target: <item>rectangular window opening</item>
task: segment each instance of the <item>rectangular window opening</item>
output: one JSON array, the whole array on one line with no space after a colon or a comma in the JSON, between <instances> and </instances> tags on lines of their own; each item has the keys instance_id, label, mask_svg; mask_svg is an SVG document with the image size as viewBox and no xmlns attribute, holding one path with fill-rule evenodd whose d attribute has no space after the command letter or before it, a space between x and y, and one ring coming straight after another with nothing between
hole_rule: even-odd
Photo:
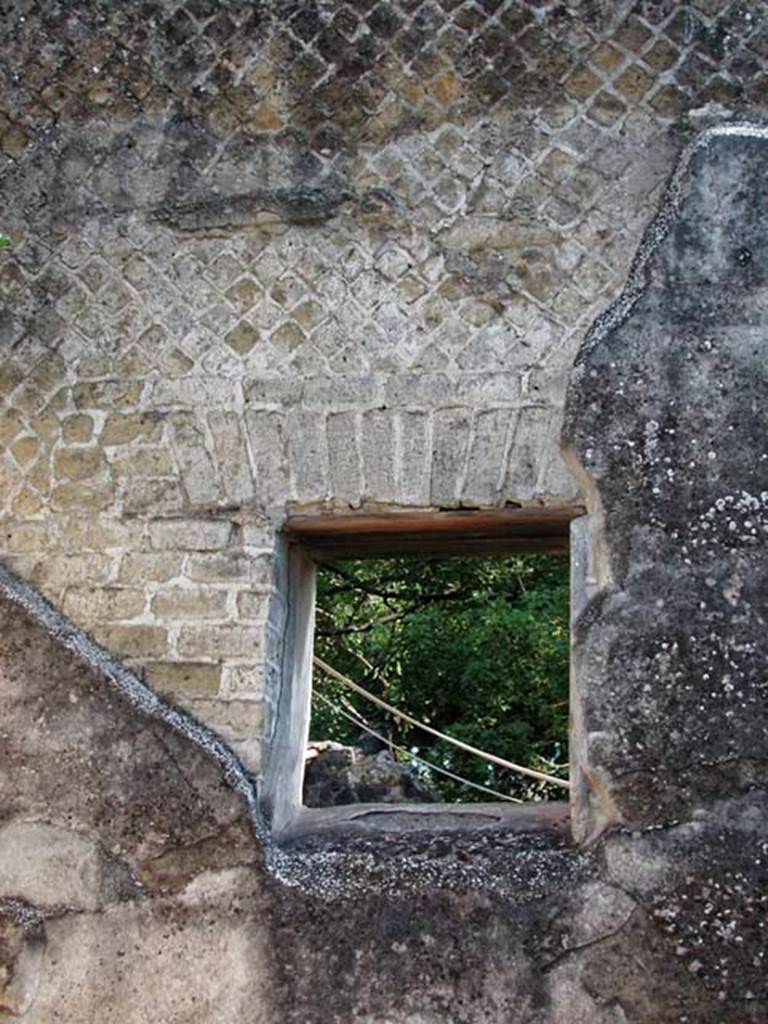
<instances>
[{"instance_id":1,"label":"rectangular window opening","mask_svg":"<svg viewBox=\"0 0 768 1024\"><path fill-rule=\"evenodd\" d=\"M269 704L261 803L277 835L285 838L342 823L371 828L429 828L534 822L568 828L569 771L570 525L582 508L301 516L289 518L283 530L284 605L279 663Z\"/></svg>"},{"instance_id":2,"label":"rectangular window opening","mask_svg":"<svg viewBox=\"0 0 768 1024\"><path fill-rule=\"evenodd\" d=\"M317 565L310 732L304 771L303 803L310 808L360 803L449 804L562 800L568 778L569 573L567 555L512 553L375 559L329 559Z\"/></svg>"}]
</instances>

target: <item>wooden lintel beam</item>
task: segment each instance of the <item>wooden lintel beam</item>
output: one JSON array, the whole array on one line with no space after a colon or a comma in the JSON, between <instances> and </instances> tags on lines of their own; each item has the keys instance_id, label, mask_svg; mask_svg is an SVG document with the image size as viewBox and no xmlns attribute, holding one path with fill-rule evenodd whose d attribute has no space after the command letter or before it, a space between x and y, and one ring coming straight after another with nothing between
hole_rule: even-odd
<instances>
[{"instance_id":1,"label":"wooden lintel beam","mask_svg":"<svg viewBox=\"0 0 768 1024\"><path fill-rule=\"evenodd\" d=\"M566 552L568 548L569 523L586 512L581 506L543 508L422 512L367 513L340 515L300 515L289 517L284 526L284 532L290 541L301 544L317 559L375 557L526 552Z\"/></svg>"}]
</instances>

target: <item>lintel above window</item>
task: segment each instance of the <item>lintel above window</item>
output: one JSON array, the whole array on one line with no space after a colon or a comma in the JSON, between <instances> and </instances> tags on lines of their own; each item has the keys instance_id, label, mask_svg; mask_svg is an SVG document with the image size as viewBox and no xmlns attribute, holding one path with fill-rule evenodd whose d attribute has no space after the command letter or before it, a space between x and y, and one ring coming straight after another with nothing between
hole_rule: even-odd
<instances>
[{"instance_id":1,"label":"lintel above window","mask_svg":"<svg viewBox=\"0 0 768 1024\"><path fill-rule=\"evenodd\" d=\"M298 543L314 560L373 557L403 557L409 555L477 555L487 553L568 553L570 521L586 514L582 506L544 508L509 508L479 511L474 509L430 512L407 512L295 515L287 519L282 529L288 541Z\"/></svg>"}]
</instances>

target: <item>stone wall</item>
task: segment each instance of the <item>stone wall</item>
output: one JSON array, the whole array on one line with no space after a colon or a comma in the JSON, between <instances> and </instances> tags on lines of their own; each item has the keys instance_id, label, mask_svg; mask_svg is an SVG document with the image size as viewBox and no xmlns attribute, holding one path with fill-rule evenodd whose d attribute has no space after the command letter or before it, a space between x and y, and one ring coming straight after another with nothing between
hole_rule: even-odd
<instances>
[{"instance_id":1,"label":"stone wall","mask_svg":"<svg viewBox=\"0 0 768 1024\"><path fill-rule=\"evenodd\" d=\"M585 338L568 388L563 449L589 505L591 591L579 596L575 626L573 826L563 805L531 805L513 820L498 818L489 804L474 828L455 828L444 814L433 828L370 828L365 819L277 844L262 820L253 779L216 734L162 699L24 583L0 566L0 1019L38 1024L235 1024L763 1024L768 1008L766 901L768 838L765 678L768 597L765 446L768 128L743 126L706 133L685 157L620 300Z\"/></svg>"},{"instance_id":2,"label":"stone wall","mask_svg":"<svg viewBox=\"0 0 768 1024\"><path fill-rule=\"evenodd\" d=\"M586 327L617 295L678 153L695 127L728 115L756 115L766 102L764 4L648 2L374 2L45 2L16 0L5 7L0 128L1 230L13 241L0 255L2 361L0 367L1 558L104 644L220 730L257 766L274 534L289 509L572 503L577 492L557 452L566 374Z\"/></svg>"},{"instance_id":3,"label":"stone wall","mask_svg":"<svg viewBox=\"0 0 768 1024\"><path fill-rule=\"evenodd\" d=\"M0 85L0 231L12 240L0 256L0 850L0 1020L71 1024L234 1024L668 1024L758 1024L766 1019L765 529L764 433L765 133L743 123L766 114L766 4L734 2L457 0L320 2L13 2L6 4ZM290 511L564 505L584 501L590 510L590 592L580 595L574 637L573 817L558 805L457 829L447 814L432 829L369 828L363 820L277 844L262 819L250 770L259 766L264 679L286 621L275 587L278 530ZM569 468L557 451L564 416ZM727 120L742 127L698 134Z\"/></svg>"}]
</instances>

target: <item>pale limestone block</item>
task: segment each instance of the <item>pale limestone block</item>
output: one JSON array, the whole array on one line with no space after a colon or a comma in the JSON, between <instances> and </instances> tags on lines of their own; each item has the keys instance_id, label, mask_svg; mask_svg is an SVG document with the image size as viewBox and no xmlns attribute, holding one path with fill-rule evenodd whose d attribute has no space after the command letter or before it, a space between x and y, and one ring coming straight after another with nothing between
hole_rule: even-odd
<instances>
[{"instance_id":1,"label":"pale limestone block","mask_svg":"<svg viewBox=\"0 0 768 1024\"><path fill-rule=\"evenodd\" d=\"M46 524L39 522L23 522L17 523L9 522L3 524L2 533L4 551L21 552L44 551L49 545L50 530Z\"/></svg>"},{"instance_id":2,"label":"pale limestone block","mask_svg":"<svg viewBox=\"0 0 768 1024\"><path fill-rule=\"evenodd\" d=\"M265 669L263 663L245 665L231 664L223 666L221 689L222 696L229 699L236 698L254 700L263 698L264 688Z\"/></svg>"},{"instance_id":3,"label":"pale limestone block","mask_svg":"<svg viewBox=\"0 0 768 1024\"><path fill-rule=\"evenodd\" d=\"M110 556L93 553L84 553L80 555L50 555L39 565L35 573L34 582L46 588L55 590L65 586L89 583L98 584L107 582L111 572L113 560Z\"/></svg>"},{"instance_id":4,"label":"pale limestone block","mask_svg":"<svg viewBox=\"0 0 768 1024\"><path fill-rule=\"evenodd\" d=\"M391 501L397 498L395 477L396 469L396 442L393 412L375 409L364 413L362 421L362 447L364 471L364 493L367 499L375 501Z\"/></svg>"},{"instance_id":5,"label":"pale limestone block","mask_svg":"<svg viewBox=\"0 0 768 1024\"><path fill-rule=\"evenodd\" d=\"M402 412L398 415L400 430L400 450L398 492L401 500L405 505L423 506L428 505L430 500L431 442L430 428L430 414L421 412Z\"/></svg>"},{"instance_id":6,"label":"pale limestone block","mask_svg":"<svg viewBox=\"0 0 768 1024\"><path fill-rule=\"evenodd\" d=\"M111 479L105 479L96 483L84 483L80 481L73 481L56 485L51 493L50 506L54 512L70 512L78 510L90 512L106 509L113 504L115 496L115 488ZM0 468L0 486L2 486L2 472Z\"/></svg>"},{"instance_id":7,"label":"pale limestone block","mask_svg":"<svg viewBox=\"0 0 768 1024\"><path fill-rule=\"evenodd\" d=\"M288 494L287 459L285 448L284 421L281 414L267 411L248 410L244 415L244 420L249 439L256 472L256 497L261 507L269 507L285 501Z\"/></svg>"},{"instance_id":8,"label":"pale limestone block","mask_svg":"<svg viewBox=\"0 0 768 1024\"><path fill-rule=\"evenodd\" d=\"M242 428L242 418L238 413L215 411L207 417L213 441L214 453L225 501L229 504L238 504L252 500L254 488L249 459Z\"/></svg>"},{"instance_id":9,"label":"pale limestone block","mask_svg":"<svg viewBox=\"0 0 768 1024\"><path fill-rule=\"evenodd\" d=\"M511 404L519 401L522 389L522 375L516 371L511 372L475 373L461 375L456 382L455 395L457 402L478 407L490 404L505 403Z\"/></svg>"},{"instance_id":10,"label":"pale limestone block","mask_svg":"<svg viewBox=\"0 0 768 1024\"><path fill-rule=\"evenodd\" d=\"M328 491L327 473L328 459L323 412L316 409L298 408L287 414L288 457L293 470L298 501L324 500Z\"/></svg>"},{"instance_id":11,"label":"pale limestone block","mask_svg":"<svg viewBox=\"0 0 768 1024\"><path fill-rule=\"evenodd\" d=\"M121 486L123 511L128 514L167 515L179 514L186 503L174 471L174 477L155 478L130 475L125 478Z\"/></svg>"},{"instance_id":12,"label":"pale limestone block","mask_svg":"<svg viewBox=\"0 0 768 1024\"><path fill-rule=\"evenodd\" d=\"M247 549L272 549L275 537L275 531L273 526L267 522L247 522L243 524L241 536L243 546Z\"/></svg>"},{"instance_id":13,"label":"pale limestone block","mask_svg":"<svg viewBox=\"0 0 768 1024\"><path fill-rule=\"evenodd\" d=\"M458 503L464 478L470 429L471 415L469 411L464 409L438 410L433 419L431 498L433 504L450 506Z\"/></svg>"},{"instance_id":14,"label":"pale limestone block","mask_svg":"<svg viewBox=\"0 0 768 1024\"><path fill-rule=\"evenodd\" d=\"M332 497L346 501L353 506L359 504L362 492L362 484L360 458L358 446L358 436L357 415L353 413L337 413L329 415L326 425Z\"/></svg>"},{"instance_id":15,"label":"pale limestone block","mask_svg":"<svg viewBox=\"0 0 768 1024\"><path fill-rule=\"evenodd\" d=\"M237 607L238 617L243 620L256 620L260 621L266 619L269 609L269 595L262 592L256 592L249 590L243 590L237 596Z\"/></svg>"},{"instance_id":16,"label":"pale limestone block","mask_svg":"<svg viewBox=\"0 0 768 1024\"><path fill-rule=\"evenodd\" d=\"M569 374L569 367L557 365L547 366L532 372L527 381L525 397L530 400L553 406L562 407Z\"/></svg>"},{"instance_id":17,"label":"pale limestone block","mask_svg":"<svg viewBox=\"0 0 768 1024\"><path fill-rule=\"evenodd\" d=\"M103 588L69 588L64 596L63 612L78 622L94 622L117 621L135 618L143 613L146 602L146 596L143 589L135 588L107 587Z\"/></svg>"},{"instance_id":18,"label":"pale limestone block","mask_svg":"<svg viewBox=\"0 0 768 1024\"><path fill-rule=\"evenodd\" d=\"M107 549L128 549L141 547L144 524L135 520L123 521L107 514L91 515L80 515L75 516L65 515L56 517L50 525L54 528L57 546L65 554L79 553L85 551L103 552Z\"/></svg>"},{"instance_id":19,"label":"pale limestone block","mask_svg":"<svg viewBox=\"0 0 768 1024\"><path fill-rule=\"evenodd\" d=\"M562 417L557 409L552 414L547 434L546 444L542 452L537 481L537 491L542 497L559 502L570 502L582 497L577 482L568 469L560 451L559 440Z\"/></svg>"},{"instance_id":20,"label":"pale limestone block","mask_svg":"<svg viewBox=\"0 0 768 1024\"><path fill-rule=\"evenodd\" d=\"M505 409L498 409L480 413L475 416L469 456L467 474L462 493L462 498L466 503L485 506L497 503L500 492L510 427L517 417L517 411Z\"/></svg>"},{"instance_id":21,"label":"pale limestone block","mask_svg":"<svg viewBox=\"0 0 768 1024\"><path fill-rule=\"evenodd\" d=\"M214 464L206 445L205 431L202 424L190 415L176 417L172 424L173 443L181 475L181 480L189 502L194 505L212 503L218 501L219 493Z\"/></svg>"},{"instance_id":22,"label":"pale limestone block","mask_svg":"<svg viewBox=\"0 0 768 1024\"><path fill-rule=\"evenodd\" d=\"M246 742L259 739L262 735L264 711L262 702L249 699L231 699L227 700L187 697L181 696L179 702L193 714L221 736L227 743ZM253 667L258 669L258 664Z\"/></svg>"},{"instance_id":23,"label":"pale limestone block","mask_svg":"<svg viewBox=\"0 0 768 1024\"><path fill-rule=\"evenodd\" d=\"M179 554L166 552L137 552L129 551L123 555L118 572L118 581L126 583L157 582L163 583L178 577L181 573L183 561L183 557Z\"/></svg>"},{"instance_id":24,"label":"pale limestone block","mask_svg":"<svg viewBox=\"0 0 768 1024\"><path fill-rule=\"evenodd\" d=\"M266 405L292 405L298 403L301 397L302 385L302 380L283 377L263 378L245 380L244 385L245 403L253 406Z\"/></svg>"},{"instance_id":25,"label":"pale limestone block","mask_svg":"<svg viewBox=\"0 0 768 1024\"><path fill-rule=\"evenodd\" d=\"M229 520L196 519L186 518L159 520L149 523L149 536L152 547L158 550L214 551L227 547L233 534L234 526Z\"/></svg>"},{"instance_id":26,"label":"pale limestone block","mask_svg":"<svg viewBox=\"0 0 768 1024\"><path fill-rule=\"evenodd\" d=\"M168 661L144 663L141 667L147 681L158 693L172 695L207 696L216 696L219 692L222 668L218 663L198 662L175 662Z\"/></svg>"},{"instance_id":27,"label":"pale limestone block","mask_svg":"<svg viewBox=\"0 0 768 1024\"><path fill-rule=\"evenodd\" d=\"M427 409L456 402L456 382L445 373L421 373L393 376L386 383L386 401L388 405L409 406Z\"/></svg>"},{"instance_id":28,"label":"pale limestone block","mask_svg":"<svg viewBox=\"0 0 768 1024\"><path fill-rule=\"evenodd\" d=\"M220 659L229 657L262 659L263 645L263 629L256 625L201 624L192 626L181 626L177 641L177 651L180 658L187 659L207 658ZM147 653L164 653L161 651L147 651Z\"/></svg>"},{"instance_id":29,"label":"pale limestone block","mask_svg":"<svg viewBox=\"0 0 768 1024\"><path fill-rule=\"evenodd\" d=\"M140 446L121 451L120 456L111 460L111 468L118 481L131 480L136 477L147 477L151 478L166 477L175 477L177 473L177 468L170 451L166 448L155 446Z\"/></svg>"},{"instance_id":30,"label":"pale limestone block","mask_svg":"<svg viewBox=\"0 0 768 1024\"><path fill-rule=\"evenodd\" d=\"M319 406L328 407L374 405L380 398L381 384L377 377L371 376L350 375L342 377L328 377L320 376L309 378L303 382L301 396L302 403L309 406Z\"/></svg>"},{"instance_id":31,"label":"pale limestone block","mask_svg":"<svg viewBox=\"0 0 768 1024\"><path fill-rule=\"evenodd\" d=\"M189 556L186 564L185 575L191 580L197 582L230 582L247 583L253 585L268 585L272 574L272 561L270 555L266 553L255 555L244 554L233 551L222 551L217 553L197 553Z\"/></svg>"},{"instance_id":32,"label":"pale limestone block","mask_svg":"<svg viewBox=\"0 0 768 1024\"><path fill-rule=\"evenodd\" d=\"M458 220L449 230L441 234L441 242L449 249L472 251L493 249L498 250L510 249L517 250L556 245L560 239L559 233L543 222L522 222L516 223L496 217L478 216L468 216Z\"/></svg>"},{"instance_id":33,"label":"pale limestone block","mask_svg":"<svg viewBox=\"0 0 768 1024\"><path fill-rule=\"evenodd\" d=\"M226 618L228 593L223 590L215 590L210 587L173 587L161 590L152 598L151 611L157 620L171 623L189 620L214 620Z\"/></svg>"},{"instance_id":34,"label":"pale limestone block","mask_svg":"<svg viewBox=\"0 0 768 1024\"><path fill-rule=\"evenodd\" d=\"M171 378L160 377L152 383L146 402L147 407L154 410L175 409L193 409L218 407L231 408L237 401L238 391L236 382L228 378L195 376L197 377Z\"/></svg>"},{"instance_id":35,"label":"pale limestone block","mask_svg":"<svg viewBox=\"0 0 768 1024\"><path fill-rule=\"evenodd\" d=\"M509 500L530 500L538 494L537 483L542 454L547 446L547 433L551 418L551 409L536 407L526 407L521 410L514 434L503 492L503 496Z\"/></svg>"}]
</instances>

